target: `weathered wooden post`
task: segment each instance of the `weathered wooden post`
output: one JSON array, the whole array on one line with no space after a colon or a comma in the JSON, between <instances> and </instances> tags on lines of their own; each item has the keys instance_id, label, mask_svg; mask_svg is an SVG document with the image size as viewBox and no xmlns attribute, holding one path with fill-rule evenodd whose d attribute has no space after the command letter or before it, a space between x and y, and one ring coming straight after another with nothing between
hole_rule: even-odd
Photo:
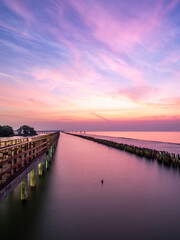
<instances>
[{"instance_id":1,"label":"weathered wooden post","mask_svg":"<svg viewBox=\"0 0 180 240\"><path fill-rule=\"evenodd\" d=\"M17 157L17 163L19 163L17 167L16 166L16 171L19 171L21 166L20 161L21 163L22 156L20 155ZM18 146L17 149L17 154L20 154L22 151L22 147L20 146Z\"/></svg>"},{"instance_id":2,"label":"weathered wooden post","mask_svg":"<svg viewBox=\"0 0 180 240\"><path fill-rule=\"evenodd\" d=\"M28 197L28 177L26 174L26 176L21 182L21 200L26 200Z\"/></svg>"},{"instance_id":3,"label":"weathered wooden post","mask_svg":"<svg viewBox=\"0 0 180 240\"><path fill-rule=\"evenodd\" d=\"M11 158L12 156L12 148L8 148L8 158ZM11 168L12 164L11 160L9 163L8 161L7 168ZM7 178L9 178L11 176L11 172L10 172L7 174Z\"/></svg>"},{"instance_id":4,"label":"weathered wooden post","mask_svg":"<svg viewBox=\"0 0 180 240\"><path fill-rule=\"evenodd\" d=\"M42 160L38 165L38 172L39 176L42 176L43 172Z\"/></svg>"},{"instance_id":5,"label":"weathered wooden post","mask_svg":"<svg viewBox=\"0 0 180 240\"><path fill-rule=\"evenodd\" d=\"M45 173L46 169L46 158L42 160L42 169L43 175Z\"/></svg>"},{"instance_id":6,"label":"weathered wooden post","mask_svg":"<svg viewBox=\"0 0 180 240\"><path fill-rule=\"evenodd\" d=\"M0 164L3 160L3 152L1 150L0 155ZM3 165L1 165L0 168L0 175L3 171ZM2 178L0 176L0 185L2 182Z\"/></svg>"},{"instance_id":7,"label":"weathered wooden post","mask_svg":"<svg viewBox=\"0 0 180 240\"><path fill-rule=\"evenodd\" d=\"M47 155L45 161L46 165L46 169L50 168L49 167L49 155Z\"/></svg>"},{"instance_id":8,"label":"weathered wooden post","mask_svg":"<svg viewBox=\"0 0 180 240\"><path fill-rule=\"evenodd\" d=\"M49 151L50 158L52 158L53 155L52 150L52 145Z\"/></svg>"},{"instance_id":9,"label":"weathered wooden post","mask_svg":"<svg viewBox=\"0 0 180 240\"><path fill-rule=\"evenodd\" d=\"M36 168L32 170L31 169L30 176L30 187L35 187L36 183L36 175L37 169Z\"/></svg>"}]
</instances>

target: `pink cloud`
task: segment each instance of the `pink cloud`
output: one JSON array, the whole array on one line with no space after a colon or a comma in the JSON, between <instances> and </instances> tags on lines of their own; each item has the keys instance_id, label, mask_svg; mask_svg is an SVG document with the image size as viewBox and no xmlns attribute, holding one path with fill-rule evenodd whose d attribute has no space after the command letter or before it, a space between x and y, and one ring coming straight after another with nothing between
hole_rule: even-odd
<instances>
[{"instance_id":1,"label":"pink cloud","mask_svg":"<svg viewBox=\"0 0 180 240\"><path fill-rule=\"evenodd\" d=\"M174 9L176 6L180 1L178 0L173 0L166 6L165 10L166 8L166 13L165 11L166 14Z\"/></svg>"},{"instance_id":2,"label":"pink cloud","mask_svg":"<svg viewBox=\"0 0 180 240\"><path fill-rule=\"evenodd\" d=\"M134 18L127 18L126 14L120 9L118 9L119 16L114 15L112 10L108 9L104 3L92 1L90 8L86 1L79 0L75 1L69 0L71 4L82 17L85 23L90 27L92 31L92 35L99 41L103 42L108 46L115 52L131 52L137 44L144 46L151 51L158 48L162 44L164 40L163 35L166 34L164 29L172 31L172 26L164 25L164 20L166 16L169 12L173 10L178 2L178 0L174 0L170 2L170 4L166 6L163 0L158 0L147 9L145 9L143 15L142 13L138 15ZM171 37L172 40L175 36L175 33ZM135 7L134 12L138 11Z\"/></svg>"},{"instance_id":3,"label":"pink cloud","mask_svg":"<svg viewBox=\"0 0 180 240\"><path fill-rule=\"evenodd\" d=\"M77 11L82 15L84 20L86 24L92 28L94 36L99 40L105 43L110 46L113 50L130 51L136 43L142 44L148 34L154 34L154 31L156 31L156 27L159 27L161 24L161 18L159 15L162 9L162 1L158 1L155 10L145 17L144 16L140 16L135 19L125 19L124 13L119 11L119 19L115 18L112 13L108 11L108 9L97 3L92 2L91 9L84 1L78 0L80 1L70 1Z\"/></svg>"},{"instance_id":4,"label":"pink cloud","mask_svg":"<svg viewBox=\"0 0 180 240\"><path fill-rule=\"evenodd\" d=\"M153 64L152 68L156 70L167 71L166 62L173 76L166 80L149 82L147 70L143 67L146 63L146 59L141 51L139 55L137 45L147 50L146 54L150 49L155 50L159 46L168 39L173 39L176 34L176 29L171 30L170 23L164 26L164 16L174 9L179 1L174 0L166 7L163 0L158 0L155 5L135 18L127 18L121 9L118 16L113 14L111 9L109 9L99 1L92 1L90 8L86 1L69 1L82 18L88 28L84 32L79 25L77 28L65 14L64 4L60 1L56 6L56 12L52 7L47 7L48 19L54 20L43 24L39 24L33 12L25 1L16 0L3 0L7 7L24 19L27 25L27 29L20 31L6 23L1 21L0 25L12 32L17 33L26 38L39 39L47 48L51 46L59 52L63 51L67 60L57 59L55 57L52 65L44 66L44 61L38 61L27 67L24 71L16 69L15 74L11 76L0 74L3 77L11 78L11 83L17 82L15 88L4 81L1 85L0 105L2 119L23 119L31 121L39 120L52 122L56 121L73 122L90 122L109 121L113 120L146 118L147 116L151 116L151 120L156 119L159 113L159 119L164 119L168 116L171 118L180 114L179 105L179 70L174 70L168 63L173 63L178 61L179 57L176 52L163 61L159 65ZM16 52L21 53L29 57L29 49L20 44L18 45L12 41L2 39L2 43L9 49L16 49ZM134 63L119 54L116 55L117 52L128 56L133 59L138 58ZM32 26L31 37L28 31L28 26ZM21 77L18 76L26 76L28 79ZM147 64L151 64L147 58ZM40 54L38 51L34 54Z\"/></svg>"},{"instance_id":5,"label":"pink cloud","mask_svg":"<svg viewBox=\"0 0 180 240\"><path fill-rule=\"evenodd\" d=\"M26 1L16 0L3 0L7 7L13 11L25 20L28 26L30 26L32 21L33 21L34 18L32 12L28 9L30 9L28 5L27 6L27 1L25 2Z\"/></svg>"},{"instance_id":6,"label":"pink cloud","mask_svg":"<svg viewBox=\"0 0 180 240\"><path fill-rule=\"evenodd\" d=\"M103 120L108 121L112 121L108 119L103 117L103 116L100 115L96 113L92 112L91 113L91 114Z\"/></svg>"},{"instance_id":7,"label":"pink cloud","mask_svg":"<svg viewBox=\"0 0 180 240\"><path fill-rule=\"evenodd\" d=\"M102 54L100 54L101 59L103 60L106 65L107 69L109 68L111 70L116 72L126 78L130 80L135 84L133 85L138 85L143 84L145 83L144 74L143 70L142 69L140 70L136 67L135 67L131 64L126 63L123 59L115 57L108 57L108 55Z\"/></svg>"}]
</instances>

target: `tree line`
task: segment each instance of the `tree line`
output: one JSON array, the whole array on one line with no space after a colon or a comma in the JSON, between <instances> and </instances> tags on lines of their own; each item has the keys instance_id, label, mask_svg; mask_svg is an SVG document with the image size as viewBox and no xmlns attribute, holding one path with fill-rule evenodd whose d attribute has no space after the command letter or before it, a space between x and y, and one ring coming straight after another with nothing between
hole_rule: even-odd
<instances>
[{"instance_id":1,"label":"tree line","mask_svg":"<svg viewBox=\"0 0 180 240\"><path fill-rule=\"evenodd\" d=\"M17 131L19 136L32 136L37 135L37 132L33 129L35 128L30 127L27 125L22 125L24 126L20 126L20 127ZM0 126L0 137L9 137L14 136L14 131L12 127L7 125L3 125L5 126Z\"/></svg>"}]
</instances>

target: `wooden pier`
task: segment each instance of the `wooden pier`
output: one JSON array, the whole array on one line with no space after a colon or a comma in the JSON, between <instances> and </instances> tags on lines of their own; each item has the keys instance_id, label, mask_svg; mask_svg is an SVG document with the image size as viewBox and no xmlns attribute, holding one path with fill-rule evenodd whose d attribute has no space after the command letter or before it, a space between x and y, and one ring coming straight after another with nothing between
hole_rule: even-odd
<instances>
[{"instance_id":1,"label":"wooden pier","mask_svg":"<svg viewBox=\"0 0 180 240\"><path fill-rule=\"evenodd\" d=\"M35 186L35 176L36 168L39 167L39 175L41 175L43 171L43 167L48 168L49 162L52 158L52 157L55 152L56 147L59 136L59 132L54 132L56 133L52 133L29 138L13 139L6 141L1 141L0 144L0 202L3 201L10 191L11 192L21 181L21 199L23 200L27 198L26 188L27 182L27 174L30 173L30 184L32 187Z\"/></svg>"}]
</instances>

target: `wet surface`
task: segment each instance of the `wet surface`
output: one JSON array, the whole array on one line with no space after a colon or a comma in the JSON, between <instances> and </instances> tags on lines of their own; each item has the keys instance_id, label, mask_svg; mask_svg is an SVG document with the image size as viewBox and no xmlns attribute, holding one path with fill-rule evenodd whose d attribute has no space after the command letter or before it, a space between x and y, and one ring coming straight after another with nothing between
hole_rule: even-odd
<instances>
[{"instance_id":1,"label":"wet surface","mask_svg":"<svg viewBox=\"0 0 180 240\"><path fill-rule=\"evenodd\" d=\"M2 239L60 239L64 240L69 239L124 239L180 239L180 233L179 225L180 213L179 205L180 193L180 174L179 169L167 168L155 162L143 159L131 154L104 146L93 142L69 135L61 134L54 159L53 163L47 173L42 177L38 177L37 185L35 189L30 189L28 202L22 204L20 200L20 188L16 188L0 206L0 230Z\"/></svg>"},{"instance_id":2,"label":"wet surface","mask_svg":"<svg viewBox=\"0 0 180 240\"><path fill-rule=\"evenodd\" d=\"M128 138L122 137L108 136L98 135L102 133L99 132L98 134L83 134L81 135L91 136L96 138L109 140L112 141L119 143L128 144L128 145L132 145L145 148L154 149L160 151L166 151L170 153L180 154L180 143L163 142L159 141L142 140L138 139ZM153 134L152 132L151 134Z\"/></svg>"}]
</instances>

